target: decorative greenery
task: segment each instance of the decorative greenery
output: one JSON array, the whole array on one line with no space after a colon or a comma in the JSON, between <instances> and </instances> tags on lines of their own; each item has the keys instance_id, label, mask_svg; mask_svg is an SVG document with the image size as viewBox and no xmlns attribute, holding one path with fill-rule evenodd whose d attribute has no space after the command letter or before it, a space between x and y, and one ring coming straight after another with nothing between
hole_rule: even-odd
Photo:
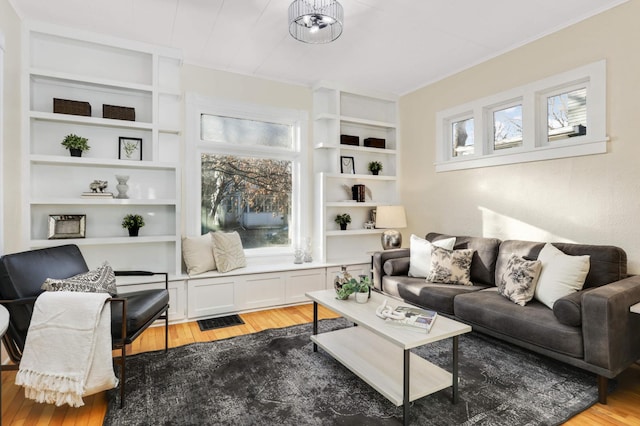
<instances>
[{"instance_id":1,"label":"decorative greenery","mask_svg":"<svg viewBox=\"0 0 640 426\"><path fill-rule=\"evenodd\" d=\"M122 223L122 227L127 229L136 228L140 228L146 225L142 216L137 214L127 214L123 219Z\"/></svg>"},{"instance_id":2,"label":"decorative greenery","mask_svg":"<svg viewBox=\"0 0 640 426\"><path fill-rule=\"evenodd\" d=\"M338 214L335 219L335 222L341 225L345 225L351 223L351 218L349 214L347 213L341 213L343 214Z\"/></svg>"},{"instance_id":3,"label":"decorative greenery","mask_svg":"<svg viewBox=\"0 0 640 426\"><path fill-rule=\"evenodd\" d=\"M383 166L381 162L377 161L373 161L368 163L368 170L373 173L376 173L382 170L383 168Z\"/></svg>"},{"instance_id":4,"label":"decorative greenery","mask_svg":"<svg viewBox=\"0 0 640 426\"><path fill-rule=\"evenodd\" d=\"M125 141L124 144L123 148L127 157L130 158L135 151L138 147L138 146L137 142L133 141Z\"/></svg>"},{"instance_id":5,"label":"decorative greenery","mask_svg":"<svg viewBox=\"0 0 640 426\"><path fill-rule=\"evenodd\" d=\"M370 288L370 281L368 276L360 276L359 280L355 278L351 278L345 283L341 287L337 292L337 299L344 300L348 298L350 294L359 292L360 293L367 293Z\"/></svg>"},{"instance_id":6,"label":"decorative greenery","mask_svg":"<svg viewBox=\"0 0 640 426\"><path fill-rule=\"evenodd\" d=\"M64 147L70 150L73 149L77 149L82 151L86 151L90 150L90 146L88 144L88 139L74 134L70 134L65 137L61 143Z\"/></svg>"}]
</instances>

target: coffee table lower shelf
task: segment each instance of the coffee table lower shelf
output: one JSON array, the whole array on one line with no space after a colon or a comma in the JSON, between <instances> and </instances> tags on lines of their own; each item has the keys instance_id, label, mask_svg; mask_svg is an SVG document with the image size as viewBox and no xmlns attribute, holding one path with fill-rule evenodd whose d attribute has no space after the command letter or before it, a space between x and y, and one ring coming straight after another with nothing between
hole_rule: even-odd
<instances>
[{"instance_id":1,"label":"coffee table lower shelf","mask_svg":"<svg viewBox=\"0 0 640 426\"><path fill-rule=\"evenodd\" d=\"M311 340L381 394L397 406L403 405L403 368L404 350L363 327L351 327L311 336ZM409 401L413 401L441 390L453 386L453 374L412 353L410 353L410 384Z\"/></svg>"}]
</instances>

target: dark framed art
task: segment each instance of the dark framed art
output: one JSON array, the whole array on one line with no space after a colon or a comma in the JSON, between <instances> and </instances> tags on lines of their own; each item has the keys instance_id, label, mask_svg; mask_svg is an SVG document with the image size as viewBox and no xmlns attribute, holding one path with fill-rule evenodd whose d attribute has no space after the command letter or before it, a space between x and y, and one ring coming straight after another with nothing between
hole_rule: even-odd
<instances>
[{"instance_id":1,"label":"dark framed art","mask_svg":"<svg viewBox=\"0 0 640 426\"><path fill-rule=\"evenodd\" d=\"M142 161L142 138L119 137L119 154L118 158L123 160L127 160Z\"/></svg>"},{"instance_id":2,"label":"dark framed art","mask_svg":"<svg viewBox=\"0 0 640 426\"><path fill-rule=\"evenodd\" d=\"M85 238L86 222L86 215L49 215L49 222L48 239Z\"/></svg>"},{"instance_id":3,"label":"dark framed art","mask_svg":"<svg viewBox=\"0 0 640 426\"><path fill-rule=\"evenodd\" d=\"M355 170L354 157L348 156L342 156L340 157L341 163L340 162L341 169L341 173L348 174L355 174Z\"/></svg>"}]
</instances>

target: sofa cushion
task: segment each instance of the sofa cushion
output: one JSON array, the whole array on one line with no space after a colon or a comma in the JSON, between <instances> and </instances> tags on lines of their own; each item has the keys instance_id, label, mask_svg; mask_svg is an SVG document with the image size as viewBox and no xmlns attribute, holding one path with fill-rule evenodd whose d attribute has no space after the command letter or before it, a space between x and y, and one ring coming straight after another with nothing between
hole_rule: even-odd
<instances>
[{"instance_id":1,"label":"sofa cushion","mask_svg":"<svg viewBox=\"0 0 640 426\"><path fill-rule=\"evenodd\" d=\"M383 264L383 269L386 275L407 275L409 270L410 264L410 257L402 257L398 258L389 259Z\"/></svg>"},{"instance_id":2,"label":"sofa cushion","mask_svg":"<svg viewBox=\"0 0 640 426\"><path fill-rule=\"evenodd\" d=\"M553 312L544 305L534 300L527 304L524 308L515 304L498 294L495 287L481 291L457 295L454 300L454 312L458 318L474 326L482 327L494 332L553 351L577 358L584 358L584 352L582 332L581 327L573 327L560 323L556 318Z\"/></svg>"},{"instance_id":3,"label":"sofa cushion","mask_svg":"<svg viewBox=\"0 0 640 426\"><path fill-rule=\"evenodd\" d=\"M410 303L442 313L452 315L454 312L454 298L458 295L481 290L487 288L487 286L467 286L452 284L442 284L426 282L424 279L410 277L406 276L385 276L382 278L383 288L385 292L393 296L399 297Z\"/></svg>"},{"instance_id":4,"label":"sofa cushion","mask_svg":"<svg viewBox=\"0 0 640 426\"><path fill-rule=\"evenodd\" d=\"M533 297L540 273L541 269L541 262L526 260L512 253L505 271L497 285L499 294L524 307Z\"/></svg>"},{"instance_id":5,"label":"sofa cushion","mask_svg":"<svg viewBox=\"0 0 640 426\"><path fill-rule=\"evenodd\" d=\"M501 241L499 239L478 237L460 236L455 236L456 242L453 249L469 249L474 250L471 267L470 278L473 284L495 286L496 284L495 274L496 262ZM448 235L437 233L430 233L425 236L427 240L433 242L452 237L452 235Z\"/></svg>"},{"instance_id":6,"label":"sofa cushion","mask_svg":"<svg viewBox=\"0 0 640 426\"><path fill-rule=\"evenodd\" d=\"M553 245L564 253L573 256L590 255L590 268L583 289L597 287L626 278L627 274L627 257L625 251L618 247L612 246L563 243L553 243ZM495 276L499 279L502 275L509 257L513 253L528 259L537 259L540 251L546 243L514 240L507 240L500 244L495 271Z\"/></svg>"},{"instance_id":7,"label":"sofa cushion","mask_svg":"<svg viewBox=\"0 0 640 426\"><path fill-rule=\"evenodd\" d=\"M546 244L540 252L538 258L542 263L542 269L537 287L535 289L534 297L539 301L552 309L555 301L565 296L573 293L582 289L590 266L590 255L574 256L566 255L560 250L556 248L551 244Z\"/></svg>"},{"instance_id":8,"label":"sofa cushion","mask_svg":"<svg viewBox=\"0 0 640 426\"><path fill-rule=\"evenodd\" d=\"M453 249L455 242L455 237L440 240L432 243L424 239L412 234L410 238L410 261L408 275L412 277L418 277L425 278L428 276L431 269L431 263L432 245L451 250Z\"/></svg>"},{"instance_id":9,"label":"sofa cushion","mask_svg":"<svg viewBox=\"0 0 640 426\"><path fill-rule=\"evenodd\" d=\"M563 324L576 327L580 326L582 322L581 313L581 303L583 294L587 290L583 290L568 295L557 300L556 301L553 306L553 311L558 321Z\"/></svg>"},{"instance_id":10,"label":"sofa cushion","mask_svg":"<svg viewBox=\"0 0 640 426\"><path fill-rule=\"evenodd\" d=\"M470 270L473 254L473 250L468 249L460 250L449 250L433 245L431 259L431 269L426 279L427 281L435 283L458 284L470 286L474 284L470 280Z\"/></svg>"}]
</instances>

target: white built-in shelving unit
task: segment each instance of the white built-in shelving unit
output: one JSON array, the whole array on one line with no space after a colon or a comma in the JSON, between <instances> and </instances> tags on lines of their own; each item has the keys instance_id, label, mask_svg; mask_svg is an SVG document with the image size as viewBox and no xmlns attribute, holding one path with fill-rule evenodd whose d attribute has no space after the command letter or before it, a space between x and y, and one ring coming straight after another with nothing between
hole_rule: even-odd
<instances>
[{"instance_id":1,"label":"white built-in shelving unit","mask_svg":"<svg viewBox=\"0 0 640 426\"><path fill-rule=\"evenodd\" d=\"M40 24L30 24L25 27L23 42L23 183L23 207L26 217L23 227L26 248L38 248L70 243L78 244L90 268L106 260L116 269L145 269L180 274L181 142L181 109L182 95L180 79L181 55L175 50ZM48 215L86 215L86 238L48 239ZM93 180L106 180L109 184L107 191L117 194L115 175L128 175L129 199L81 198ZM91 116L70 115L53 112L53 98L87 102L91 103ZM119 160L119 137L142 138L142 160ZM71 157L60 141L70 132L88 138L91 149L83 153L81 158ZM102 118L102 104L135 108L135 121ZM121 228L122 218L129 213L142 214L146 223L138 237L129 237L126 229Z\"/></svg>"},{"instance_id":2,"label":"white built-in shelving unit","mask_svg":"<svg viewBox=\"0 0 640 426\"><path fill-rule=\"evenodd\" d=\"M364 223L370 219L370 211L380 205L398 204L397 176L399 140L397 97L393 95L352 90L325 83L320 83L313 88L314 126L314 169L316 173L316 210L318 215L315 239L319 242L322 260L328 262L368 262L372 251L381 249L380 240L382 229L364 229ZM367 189L365 202L351 201L351 187L356 184L364 184ZM341 173L341 156L354 157L355 174ZM333 219L340 213L349 213L353 222L342 232ZM375 138L386 139L385 148L364 147L365 138ZM359 146L340 144L340 135L359 136ZM383 170L376 177L368 171L368 163L376 160L383 164Z\"/></svg>"}]
</instances>

